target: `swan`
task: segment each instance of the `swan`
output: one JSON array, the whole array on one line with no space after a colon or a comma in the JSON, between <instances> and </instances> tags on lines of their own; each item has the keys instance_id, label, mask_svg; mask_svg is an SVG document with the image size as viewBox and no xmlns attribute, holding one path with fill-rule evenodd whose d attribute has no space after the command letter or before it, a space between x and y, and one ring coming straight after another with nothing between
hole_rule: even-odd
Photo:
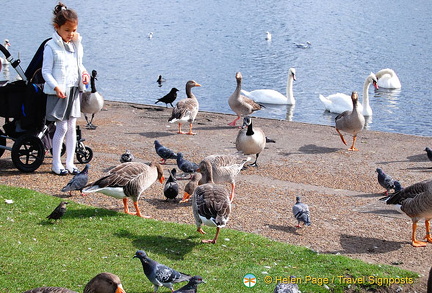
<instances>
[{"instance_id":1,"label":"swan","mask_svg":"<svg viewBox=\"0 0 432 293\"><path fill-rule=\"evenodd\" d=\"M337 93L325 97L320 94L319 97L321 101L325 106L325 110L330 112L339 114L347 110L352 111L353 107L351 96L347 95L343 93ZM365 116L372 116L372 110L369 103L369 93L368 93L371 82L377 90L379 88L377 84L377 79L374 73L370 73L365 80L363 88L363 105L358 102L357 110Z\"/></svg>"},{"instance_id":2,"label":"swan","mask_svg":"<svg viewBox=\"0 0 432 293\"><path fill-rule=\"evenodd\" d=\"M311 47L312 46L311 42L307 41L306 43L295 43L295 44L297 48L306 49Z\"/></svg>"},{"instance_id":3,"label":"swan","mask_svg":"<svg viewBox=\"0 0 432 293\"><path fill-rule=\"evenodd\" d=\"M397 89L401 88L401 84L399 79L394 70L387 68L379 71L375 74L378 80L378 86L381 88L393 89Z\"/></svg>"},{"instance_id":4,"label":"swan","mask_svg":"<svg viewBox=\"0 0 432 293\"><path fill-rule=\"evenodd\" d=\"M293 94L293 83L296 79L296 73L295 68L290 68L289 70L287 83L286 90L286 96L275 90L269 89L260 89L249 92L242 90L242 94L252 99L258 103L273 104L294 105L296 101Z\"/></svg>"}]
</instances>

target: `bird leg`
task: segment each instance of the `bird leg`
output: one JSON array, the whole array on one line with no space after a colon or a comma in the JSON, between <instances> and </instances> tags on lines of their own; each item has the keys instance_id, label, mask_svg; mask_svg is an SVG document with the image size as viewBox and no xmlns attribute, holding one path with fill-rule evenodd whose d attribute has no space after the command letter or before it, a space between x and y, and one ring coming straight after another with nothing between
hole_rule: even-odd
<instances>
[{"instance_id":1,"label":"bird leg","mask_svg":"<svg viewBox=\"0 0 432 293\"><path fill-rule=\"evenodd\" d=\"M414 221L412 225L412 246L417 247L424 247L426 246L426 242L416 240L416 233L417 225L417 221Z\"/></svg>"},{"instance_id":2,"label":"bird leg","mask_svg":"<svg viewBox=\"0 0 432 293\"><path fill-rule=\"evenodd\" d=\"M152 218L149 216L144 216L142 215L138 206L138 202L136 201L133 202L133 203L136 210L136 215L143 218Z\"/></svg>"},{"instance_id":3,"label":"bird leg","mask_svg":"<svg viewBox=\"0 0 432 293\"><path fill-rule=\"evenodd\" d=\"M236 117L238 118L236 118L231 122L227 125L231 126L236 126L236 122L242 117L238 116Z\"/></svg>"},{"instance_id":4,"label":"bird leg","mask_svg":"<svg viewBox=\"0 0 432 293\"><path fill-rule=\"evenodd\" d=\"M257 155L256 153L256 158L254 162L248 166L258 167L257 160L259 156L259 152Z\"/></svg>"},{"instance_id":5,"label":"bird leg","mask_svg":"<svg viewBox=\"0 0 432 293\"><path fill-rule=\"evenodd\" d=\"M147 217L142 215L138 207L138 203L136 202L134 202L134 205L137 212L135 213L130 212L128 206L128 199L127 197L123 198L124 210L125 214L136 215L140 217L147 218Z\"/></svg>"},{"instance_id":6,"label":"bird leg","mask_svg":"<svg viewBox=\"0 0 432 293\"><path fill-rule=\"evenodd\" d=\"M354 135L353 137L353 141L352 146L347 150L354 151L358 151L358 149L354 147L357 137L357 135Z\"/></svg>"},{"instance_id":7,"label":"bird leg","mask_svg":"<svg viewBox=\"0 0 432 293\"><path fill-rule=\"evenodd\" d=\"M235 188L235 183L231 183L231 192L229 198L231 203L233 201Z\"/></svg>"},{"instance_id":8,"label":"bird leg","mask_svg":"<svg viewBox=\"0 0 432 293\"><path fill-rule=\"evenodd\" d=\"M163 159L160 160L160 164L166 164L166 159L161 158Z\"/></svg>"},{"instance_id":9,"label":"bird leg","mask_svg":"<svg viewBox=\"0 0 432 293\"><path fill-rule=\"evenodd\" d=\"M432 243L432 238L430 234L430 224L429 220L425 220L426 231L426 235L424 239L428 240L427 241L427 242Z\"/></svg>"},{"instance_id":10,"label":"bird leg","mask_svg":"<svg viewBox=\"0 0 432 293\"><path fill-rule=\"evenodd\" d=\"M182 199L181 201L180 199L180 203L188 202L190 197L192 196L188 193L186 192L185 191Z\"/></svg>"},{"instance_id":11,"label":"bird leg","mask_svg":"<svg viewBox=\"0 0 432 293\"><path fill-rule=\"evenodd\" d=\"M192 129L193 125L191 122L189 125L189 132L185 134L191 135L195 135L197 133L192 132Z\"/></svg>"},{"instance_id":12,"label":"bird leg","mask_svg":"<svg viewBox=\"0 0 432 293\"><path fill-rule=\"evenodd\" d=\"M340 136L341 139L344 144L347 145L347 144L341 132L336 128L336 130Z\"/></svg>"},{"instance_id":13,"label":"bird leg","mask_svg":"<svg viewBox=\"0 0 432 293\"><path fill-rule=\"evenodd\" d=\"M220 227L217 227L216 229L216 233L214 238L211 240L203 240L200 242L205 243L210 243L215 244L219 235L220 229Z\"/></svg>"},{"instance_id":14,"label":"bird leg","mask_svg":"<svg viewBox=\"0 0 432 293\"><path fill-rule=\"evenodd\" d=\"M182 132L181 127L181 123L178 123L178 132L176 133L180 134L184 134L184 132Z\"/></svg>"},{"instance_id":15,"label":"bird leg","mask_svg":"<svg viewBox=\"0 0 432 293\"><path fill-rule=\"evenodd\" d=\"M200 226L198 229L197 227L197 232L199 232L201 234L206 234L206 233Z\"/></svg>"}]
</instances>

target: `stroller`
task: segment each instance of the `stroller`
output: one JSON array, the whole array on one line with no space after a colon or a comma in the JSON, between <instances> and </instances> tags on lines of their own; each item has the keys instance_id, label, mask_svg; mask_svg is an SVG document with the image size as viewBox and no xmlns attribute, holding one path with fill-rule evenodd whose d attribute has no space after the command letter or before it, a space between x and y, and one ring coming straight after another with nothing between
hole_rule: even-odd
<instances>
[{"instance_id":1,"label":"stroller","mask_svg":"<svg viewBox=\"0 0 432 293\"><path fill-rule=\"evenodd\" d=\"M20 59L14 60L9 51L5 47L0 44L0 50L20 76L21 80L10 82L8 81L0 82L0 117L5 117L5 123L3 126L4 133L0 127L0 157L4 154L5 150L11 151L11 156L14 166L21 171L26 173L36 171L44 161L46 151L51 149L52 136L55 129L55 123L51 122L46 124L45 118L46 96L43 92L43 79L41 73L44 46L48 39L41 44L30 63L25 73L20 66ZM80 163L89 163L94 155L90 147L84 145L79 126L77 126L77 141L76 154L77 158ZM8 147L6 143L7 138L14 141L12 147ZM62 156L64 152L62 149Z\"/></svg>"}]
</instances>

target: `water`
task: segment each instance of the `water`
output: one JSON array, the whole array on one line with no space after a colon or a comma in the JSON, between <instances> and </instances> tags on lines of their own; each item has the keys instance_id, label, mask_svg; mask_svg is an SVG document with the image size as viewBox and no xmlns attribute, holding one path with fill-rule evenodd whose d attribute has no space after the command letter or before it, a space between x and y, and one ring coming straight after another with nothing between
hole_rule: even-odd
<instances>
[{"instance_id":1,"label":"water","mask_svg":"<svg viewBox=\"0 0 432 293\"><path fill-rule=\"evenodd\" d=\"M179 89L178 97L185 98L184 86L191 78L203 85L193 90L200 102L200 110L233 114L226 101L236 87L235 73L240 70L243 75L243 88L247 90L270 88L285 93L288 67L296 67L297 79L294 83L294 93L297 103L294 108L285 106L269 106L255 116L334 126L334 115L325 111L317 96L342 92L348 94L355 90L361 94L364 80L369 73L392 67L397 73L403 86L400 91L379 90L369 89L373 114L367 125L367 129L432 137L432 130L430 126L432 82L431 54L432 50L431 29L432 2L425 0L344 1L340 0L320 1L252 1L233 0L210 1L104 1L79 0L65 2L78 12L80 19L79 30L83 38L85 53L85 65L88 70L96 69L98 73L97 89L109 100L151 104L175 87ZM38 1L25 0L3 2L0 35L0 41L7 37L13 45L10 50L14 56L20 55L24 69L40 43L52 34L51 13L56 1ZM310 49L299 49L294 44L309 41L313 44ZM156 82L159 73L167 79L160 88ZM272 32L272 42L265 41L266 30ZM153 32L153 38L148 38L149 32Z\"/></svg>"}]
</instances>

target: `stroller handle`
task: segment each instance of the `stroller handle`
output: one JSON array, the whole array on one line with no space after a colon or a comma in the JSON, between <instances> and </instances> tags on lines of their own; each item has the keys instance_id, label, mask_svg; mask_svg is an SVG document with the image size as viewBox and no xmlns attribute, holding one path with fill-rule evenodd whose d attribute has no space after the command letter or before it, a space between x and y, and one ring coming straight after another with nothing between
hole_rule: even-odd
<instances>
[{"instance_id":1,"label":"stroller handle","mask_svg":"<svg viewBox=\"0 0 432 293\"><path fill-rule=\"evenodd\" d=\"M0 44L0 50L5 56L7 60L8 61L10 62L12 66L17 72L20 75L21 79L27 82L27 78L25 75L25 74L20 65L21 60L20 59L14 60L10 53L4 46Z\"/></svg>"}]
</instances>

